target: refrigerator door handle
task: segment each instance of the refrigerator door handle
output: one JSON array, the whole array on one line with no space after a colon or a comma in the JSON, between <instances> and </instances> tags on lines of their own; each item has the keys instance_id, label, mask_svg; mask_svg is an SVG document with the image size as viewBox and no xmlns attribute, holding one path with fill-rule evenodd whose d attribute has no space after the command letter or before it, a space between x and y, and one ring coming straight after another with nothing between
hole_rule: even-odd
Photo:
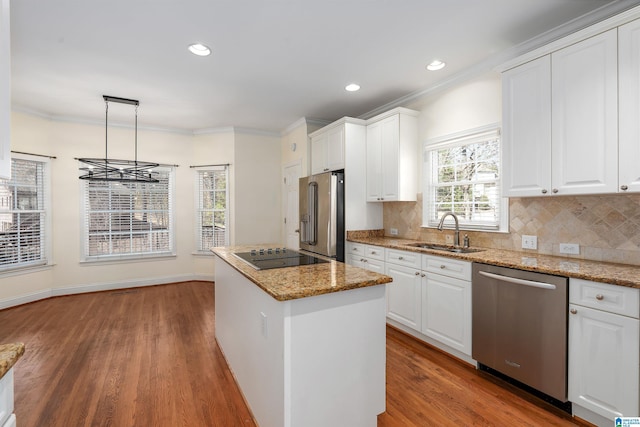
<instances>
[{"instance_id":1,"label":"refrigerator door handle","mask_svg":"<svg viewBox=\"0 0 640 427\"><path fill-rule=\"evenodd\" d=\"M318 212L318 182L310 182L308 185L308 220L306 233L307 241L308 245L317 245Z\"/></svg>"}]
</instances>

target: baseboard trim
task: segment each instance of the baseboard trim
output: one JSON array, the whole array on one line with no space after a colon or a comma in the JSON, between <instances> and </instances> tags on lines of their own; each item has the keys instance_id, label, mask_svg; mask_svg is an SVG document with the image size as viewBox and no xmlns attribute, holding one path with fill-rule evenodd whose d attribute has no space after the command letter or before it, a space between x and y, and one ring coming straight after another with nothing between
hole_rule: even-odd
<instances>
[{"instance_id":1,"label":"baseboard trim","mask_svg":"<svg viewBox=\"0 0 640 427\"><path fill-rule=\"evenodd\" d=\"M85 293L105 291L130 288L150 286L189 281L214 281L214 275L209 275L184 274L180 275L159 277L111 282L106 282L46 289L36 292L0 300L0 310L33 302L53 297Z\"/></svg>"}]
</instances>

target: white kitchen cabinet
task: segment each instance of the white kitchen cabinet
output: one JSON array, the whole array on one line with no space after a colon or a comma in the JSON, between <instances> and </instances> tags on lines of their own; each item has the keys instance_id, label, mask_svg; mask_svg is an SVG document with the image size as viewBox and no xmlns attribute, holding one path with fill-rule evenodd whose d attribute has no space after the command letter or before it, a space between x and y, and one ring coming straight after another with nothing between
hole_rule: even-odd
<instances>
[{"instance_id":1,"label":"white kitchen cabinet","mask_svg":"<svg viewBox=\"0 0 640 427\"><path fill-rule=\"evenodd\" d=\"M640 326L638 318L638 304L640 290L570 278L569 333L569 367L568 396L574 407L574 413L581 410L576 405L610 420L620 416L637 416L639 412L640 386Z\"/></svg>"},{"instance_id":2,"label":"white kitchen cabinet","mask_svg":"<svg viewBox=\"0 0 640 427\"><path fill-rule=\"evenodd\" d=\"M551 54L552 72L552 170L553 192L559 194L580 194L613 193L617 191L618 171L618 140L617 30L613 29Z\"/></svg>"},{"instance_id":3,"label":"white kitchen cabinet","mask_svg":"<svg viewBox=\"0 0 640 427\"><path fill-rule=\"evenodd\" d=\"M471 284L471 263L466 261L428 255L423 255L422 262L423 275L422 290L422 333L464 354L471 356L472 331Z\"/></svg>"},{"instance_id":4,"label":"white kitchen cabinet","mask_svg":"<svg viewBox=\"0 0 640 427\"><path fill-rule=\"evenodd\" d=\"M385 274L385 264L384 260L385 256L385 248L375 246L356 243L351 242L347 242L346 249L346 263L358 267L382 274Z\"/></svg>"},{"instance_id":5,"label":"white kitchen cabinet","mask_svg":"<svg viewBox=\"0 0 640 427\"><path fill-rule=\"evenodd\" d=\"M316 174L345 168L345 126L343 125L333 127L324 132L311 138L311 170L312 174Z\"/></svg>"},{"instance_id":6,"label":"white kitchen cabinet","mask_svg":"<svg viewBox=\"0 0 640 427\"><path fill-rule=\"evenodd\" d=\"M14 405L14 391L13 368L11 368L0 380L0 426L9 425L12 418L15 424L15 416L13 415Z\"/></svg>"},{"instance_id":7,"label":"white kitchen cabinet","mask_svg":"<svg viewBox=\"0 0 640 427\"><path fill-rule=\"evenodd\" d=\"M547 193L552 186L551 181L551 58L547 55L502 73L503 94L502 178L506 196L513 197L539 196Z\"/></svg>"},{"instance_id":8,"label":"white kitchen cabinet","mask_svg":"<svg viewBox=\"0 0 640 427\"><path fill-rule=\"evenodd\" d=\"M509 197L617 193L618 173L618 124L617 31L613 29L503 72L503 164L504 194Z\"/></svg>"},{"instance_id":9,"label":"white kitchen cabinet","mask_svg":"<svg viewBox=\"0 0 640 427\"><path fill-rule=\"evenodd\" d=\"M10 49L10 0L0 0L0 178L9 178L11 173L10 131L11 111L11 72Z\"/></svg>"},{"instance_id":10,"label":"white kitchen cabinet","mask_svg":"<svg viewBox=\"0 0 640 427\"><path fill-rule=\"evenodd\" d=\"M640 138L640 93L640 20L636 20L620 27L618 32L619 80L620 89L619 96L619 191L635 192L640 191Z\"/></svg>"},{"instance_id":11,"label":"white kitchen cabinet","mask_svg":"<svg viewBox=\"0 0 640 427\"><path fill-rule=\"evenodd\" d=\"M364 155L366 148L366 121L352 118L344 117L310 134L311 163L310 168L311 174L322 173L325 169L332 170L344 169L345 185L345 227L346 231L355 230L373 230L383 228L382 205L367 202L366 191L366 160Z\"/></svg>"},{"instance_id":12,"label":"white kitchen cabinet","mask_svg":"<svg viewBox=\"0 0 640 427\"><path fill-rule=\"evenodd\" d=\"M387 286L387 317L417 331L421 331L421 315L422 311L421 302L421 293L422 281L420 269L393 264L386 261L385 274L393 278L393 282Z\"/></svg>"},{"instance_id":13,"label":"white kitchen cabinet","mask_svg":"<svg viewBox=\"0 0 640 427\"><path fill-rule=\"evenodd\" d=\"M417 193L417 166L418 162L417 149L417 112L402 108L398 108L368 120L367 127L366 164L367 194L367 201L373 202L392 201L415 201Z\"/></svg>"}]
</instances>

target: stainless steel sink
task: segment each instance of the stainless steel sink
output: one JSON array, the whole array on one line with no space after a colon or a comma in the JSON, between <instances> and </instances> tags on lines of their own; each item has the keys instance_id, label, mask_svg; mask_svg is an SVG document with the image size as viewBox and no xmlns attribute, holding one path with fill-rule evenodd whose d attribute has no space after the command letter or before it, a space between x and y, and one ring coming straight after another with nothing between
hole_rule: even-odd
<instances>
[{"instance_id":1,"label":"stainless steel sink","mask_svg":"<svg viewBox=\"0 0 640 427\"><path fill-rule=\"evenodd\" d=\"M466 247L446 245L429 243L414 243L412 244L408 244L407 246L415 247L419 248L450 252L453 253L469 253L480 252L484 250L482 249L470 248Z\"/></svg>"}]
</instances>

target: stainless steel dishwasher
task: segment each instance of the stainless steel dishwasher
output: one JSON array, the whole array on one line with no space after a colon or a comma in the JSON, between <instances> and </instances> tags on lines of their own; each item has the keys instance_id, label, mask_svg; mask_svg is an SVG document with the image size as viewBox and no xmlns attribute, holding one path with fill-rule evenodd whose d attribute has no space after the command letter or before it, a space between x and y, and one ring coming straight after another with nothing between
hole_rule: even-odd
<instances>
[{"instance_id":1,"label":"stainless steel dishwasher","mask_svg":"<svg viewBox=\"0 0 640 427\"><path fill-rule=\"evenodd\" d=\"M561 402L567 402L567 336L568 278L514 269L474 263L472 278L472 358L479 362L479 369L496 371L557 400L556 405L562 407Z\"/></svg>"}]
</instances>

